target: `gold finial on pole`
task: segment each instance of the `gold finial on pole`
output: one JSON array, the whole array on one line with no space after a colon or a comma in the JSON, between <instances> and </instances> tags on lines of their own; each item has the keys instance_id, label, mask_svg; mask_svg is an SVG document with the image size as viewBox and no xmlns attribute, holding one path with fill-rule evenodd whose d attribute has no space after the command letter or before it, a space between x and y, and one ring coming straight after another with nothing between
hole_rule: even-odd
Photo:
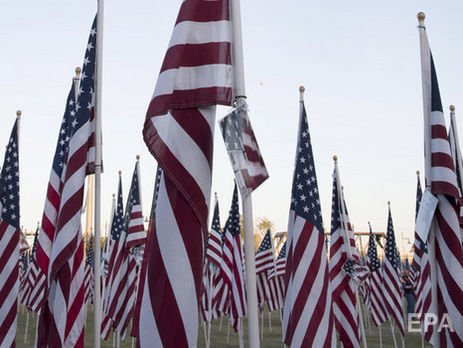
<instances>
[{"instance_id":1,"label":"gold finial on pole","mask_svg":"<svg viewBox=\"0 0 463 348\"><path fill-rule=\"evenodd\" d=\"M300 86L299 89L300 93L304 93L305 91L305 87L304 86Z\"/></svg>"},{"instance_id":2,"label":"gold finial on pole","mask_svg":"<svg viewBox=\"0 0 463 348\"><path fill-rule=\"evenodd\" d=\"M22 114L22 111L21 110L17 110L16 114L17 118L20 118Z\"/></svg>"},{"instance_id":3,"label":"gold finial on pole","mask_svg":"<svg viewBox=\"0 0 463 348\"><path fill-rule=\"evenodd\" d=\"M115 194L114 192L112 195L112 196L114 199L116 195Z\"/></svg>"},{"instance_id":4,"label":"gold finial on pole","mask_svg":"<svg viewBox=\"0 0 463 348\"><path fill-rule=\"evenodd\" d=\"M136 160L139 161L140 159L140 155L137 154L136 156Z\"/></svg>"},{"instance_id":5,"label":"gold finial on pole","mask_svg":"<svg viewBox=\"0 0 463 348\"><path fill-rule=\"evenodd\" d=\"M455 106L454 105L450 105L449 109L450 109L451 112L454 112L455 110Z\"/></svg>"},{"instance_id":6,"label":"gold finial on pole","mask_svg":"<svg viewBox=\"0 0 463 348\"><path fill-rule=\"evenodd\" d=\"M390 206L390 201L387 201L388 206Z\"/></svg>"},{"instance_id":7,"label":"gold finial on pole","mask_svg":"<svg viewBox=\"0 0 463 348\"><path fill-rule=\"evenodd\" d=\"M304 86L300 86L299 88L300 96L300 101L303 101L304 100L304 96L305 88Z\"/></svg>"},{"instance_id":8,"label":"gold finial on pole","mask_svg":"<svg viewBox=\"0 0 463 348\"><path fill-rule=\"evenodd\" d=\"M81 73L81 69L80 67L76 67L75 70L76 78L80 78L79 77Z\"/></svg>"},{"instance_id":9,"label":"gold finial on pole","mask_svg":"<svg viewBox=\"0 0 463 348\"><path fill-rule=\"evenodd\" d=\"M420 171L418 169L416 172L417 176L421 175L420 174Z\"/></svg>"},{"instance_id":10,"label":"gold finial on pole","mask_svg":"<svg viewBox=\"0 0 463 348\"><path fill-rule=\"evenodd\" d=\"M335 154L333 157L333 159L336 163L338 159L338 158Z\"/></svg>"},{"instance_id":11,"label":"gold finial on pole","mask_svg":"<svg viewBox=\"0 0 463 348\"><path fill-rule=\"evenodd\" d=\"M122 172L120 169L118 172L119 176L123 173Z\"/></svg>"},{"instance_id":12,"label":"gold finial on pole","mask_svg":"<svg viewBox=\"0 0 463 348\"><path fill-rule=\"evenodd\" d=\"M425 20L425 14L423 12L419 12L417 15L418 20L421 22Z\"/></svg>"}]
</instances>

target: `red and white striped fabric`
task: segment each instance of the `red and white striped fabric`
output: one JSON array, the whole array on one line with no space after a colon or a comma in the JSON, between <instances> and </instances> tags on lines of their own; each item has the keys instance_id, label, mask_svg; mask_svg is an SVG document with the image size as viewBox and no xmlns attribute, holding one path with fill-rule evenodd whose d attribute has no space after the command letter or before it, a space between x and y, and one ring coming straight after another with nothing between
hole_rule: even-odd
<instances>
[{"instance_id":1,"label":"red and white striped fabric","mask_svg":"<svg viewBox=\"0 0 463 348\"><path fill-rule=\"evenodd\" d=\"M211 230L208 237L208 241L206 253L206 257L217 266L219 267L221 263L222 259L222 236L220 230L220 225L219 208L217 196L216 195L215 200L214 212L212 221Z\"/></svg>"},{"instance_id":2,"label":"red and white striped fabric","mask_svg":"<svg viewBox=\"0 0 463 348\"><path fill-rule=\"evenodd\" d=\"M218 318L225 314L229 312L229 293L228 286L225 282L222 276L222 272L221 268L216 268L213 275L212 294L212 304L211 302L212 319Z\"/></svg>"},{"instance_id":3,"label":"red and white striped fabric","mask_svg":"<svg viewBox=\"0 0 463 348\"><path fill-rule=\"evenodd\" d=\"M396 245L392 217L390 208L389 206L388 215L388 221L386 241L385 254L383 262L383 277L382 292L386 311L390 319L394 321L403 337L405 333L405 328L402 305L402 301L403 293L401 277L399 268L400 262Z\"/></svg>"},{"instance_id":4,"label":"red and white striped fabric","mask_svg":"<svg viewBox=\"0 0 463 348\"><path fill-rule=\"evenodd\" d=\"M356 284L343 267L349 257L348 252L349 244L352 259L360 260L358 254L344 199L342 190L339 190L340 185L336 163L333 175L332 211L331 220L330 257L329 264L330 286L333 304L333 311L335 318L335 326L343 345L357 348L360 344L360 332L358 306L355 293ZM344 215L342 211L341 204L344 204ZM346 241L346 234L350 240ZM347 232L343 231L347 226Z\"/></svg>"},{"instance_id":5,"label":"red and white striped fabric","mask_svg":"<svg viewBox=\"0 0 463 348\"><path fill-rule=\"evenodd\" d=\"M425 129L424 136L425 148L430 148L430 155L425 160L426 168L430 168L430 172L426 171L426 181L430 186L431 191L438 199L438 204L434 216L435 220L433 233L435 238L435 260L430 259L430 263L435 263L436 267L437 295L437 303L430 306L430 311L437 308L438 322L442 321L443 315L447 313L448 318L454 330L445 327L437 334L441 346L463 346L463 282L463 259L462 238L459 222L459 211L461 203L461 198L447 134L436 73L424 26L421 21L419 27L421 43L422 75L424 88L423 93L424 115L425 123L431 128ZM432 343L437 344L435 340L431 339ZM431 273L431 279L435 276Z\"/></svg>"},{"instance_id":6,"label":"red and white striped fabric","mask_svg":"<svg viewBox=\"0 0 463 348\"><path fill-rule=\"evenodd\" d=\"M381 266L377 254L376 239L371 230L371 225L370 228L370 232L367 257L367 265L371 271L367 281L368 283L368 300L366 301L366 305L369 311L374 324L378 327L387 320L387 313L384 307L384 299L382 289L382 282L383 282Z\"/></svg>"},{"instance_id":7,"label":"red and white striped fabric","mask_svg":"<svg viewBox=\"0 0 463 348\"><path fill-rule=\"evenodd\" d=\"M145 143L163 170L153 228L142 269L139 295L140 303L136 305L139 312L138 342L142 346L196 346L198 332L199 304L200 299L211 185L214 125L215 121L215 104L231 105L232 81L229 5L227 0L208 1L198 0L185 0L182 4L147 113L143 133Z\"/></svg>"},{"instance_id":8,"label":"red and white striped fabric","mask_svg":"<svg viewBox=\"0 0 463 348\"><path fill-rule=\"evenodd\" d=\"M306 112L303 101L301 101L301 110L297 146L295 172L294 172L290 210L288 222L286 267L285 282L286 291L283 312L283 342L291 347L330 347L333 339L333 320L327 258L318 188Z\"/></svg>"},{"instance_id":9,"label":"red and white striped fabric","mask_svg":"<svg viewBox=\"0 0 463 348\"><path fill-rule=\"evenodd\" d=\"M84 302L87 303L89 299L93 302L94 280L93 267L94 262L93 257L93 233L90 238L87 250L87 255L85 264L84 269L84 285L85 289Z\"/></svg>"},{"instance_id":10,"label":"red and white striped fabric","mask_svg":"<svg viewBox=\"0 0 463 348\"><path fill-rule=\"evenodd\" d=\"M19 269L20 255L19 251L20 231L19 166L19 116L15 121L6 150L0 177L0 246L1 253L0 258L0 347L14 347L17 324L17 313L19 289Z\"/></svg>"},{"instance_id":11,"label":"red and white striped fabric","mask_svg":"<svg viewBox=\"0 0 463 348\"><path fill-rule=\"evenodd\" d=\"M81 214L84 192L85 179L88 165L88 149L93 145L91 115L94 86L95 67L96 21L95 17L90 35L85 56L85 62L80 83L78 102L74 105L73 87L68 97L68 101L60 136L66 136L59 140L51 174L37 251L37 260L43 272L47 275L48 285L47 298L43 305L38 325L37 345L41 346L51 343L61 346L70 346L83 347L85 317L84 296L84 268L83 257L84 253L81 232Z\"/></svg>"},{"instance_id":12,"label":"red and white striped fabric","mask_svg":"<svg viewBox=\"0 0 463 348\"><path fill-rule=\"evenodd\" d=\"M232 202L228 218L224 228L224 234L223 257L221 267L222 276L228 287L229 293L229 314L234 330L238 331L239 319L246 315L246 297L244 279L244 270L243 255L241 239L238 200L238 192L236 183L235 183Z\"/></svg>"},{"instance_id":13,"label":"red and white striped fabric","mask_svg":"<svg viewBox=\"0 0 463 348\"><path fill-rule=\"evenodd\" d=\"M146 232L144 228L142 207L141 200L141 189L139 165L139 156L137 156L137 162L136 162L128 198L126 209L126 219L128 219L128 227L126 243L126 248L131 248L135 246L144 244L146 241Z\"/></svg>"},{"instance_id":14,"label":"red and white striped fabric","mask_svg":"<svg viewBox=\"0 0 463 348\"><path fill-rule=\"evenodd\" d=\"M448 137L450 145L450 149L455 170L455 172L459 190L460 190L460 197L463 192L463 160L458 140L459 140L455 117L455 110L454 106L450 106L450 124L449 128ZM460 226L463 226L463 207L460 203L459 214L459 218ZM463 228L462 231L463 234Z\"/></svg>"}]
</instances>

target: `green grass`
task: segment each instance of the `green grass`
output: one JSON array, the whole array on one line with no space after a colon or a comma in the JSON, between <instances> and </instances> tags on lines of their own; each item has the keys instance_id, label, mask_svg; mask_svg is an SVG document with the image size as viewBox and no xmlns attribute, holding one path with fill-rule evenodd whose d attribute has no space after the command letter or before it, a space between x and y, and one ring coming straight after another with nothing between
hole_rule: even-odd
<instances>
[{"instance_id":1,"label":"green grass","mask_svg":"<svg viewBox=\"0 0 463 348\"><path fill-rule=\"evenodd\" d=\"M225 317L222 322L222 327L220 330L220 319L212 321L211 338L211 347L239 347L239 340L238 335L234 332L232 327L230 327L229 341L227 341L228 318ZM281 339L281 329L280 316L278 312L271 313L271 321L272 329L270 332L268 312L264 312L264 334L261 340L261 347L269 348L278 347L283 347ZM27 316L21 305L18 315L18 326L16 340L16 345L18 348L25 347L32 347L34 343L37 318L36 314L29 313L28 339L24 343L24 338ZM93 311L91 306L88 307L85 341L85 347L93 347ZM365 328L368 347L379 347L378 327L373 326ZM405 338L405 347L421 347L421 336L416 333L406 333ZM389 323L384 323L382 329L383 347L393 347L393 341ZM198 347L205 347L204 339L203 326L201 325L199 330L198 339ZM247 320L243 319L243 335L245 346L247 346ZM101 347L112 347L113 338L112 334L107 342L101 341ZM127 337L126 342L121 342L120 347L132 347L132 339ZM401 346L400 336L397 329L395 329L398 346ZM431 347L429 344L425 343L425 347ZM259 321L259 330L261 326L261 321Z\"/></svg>"}]
</instances>

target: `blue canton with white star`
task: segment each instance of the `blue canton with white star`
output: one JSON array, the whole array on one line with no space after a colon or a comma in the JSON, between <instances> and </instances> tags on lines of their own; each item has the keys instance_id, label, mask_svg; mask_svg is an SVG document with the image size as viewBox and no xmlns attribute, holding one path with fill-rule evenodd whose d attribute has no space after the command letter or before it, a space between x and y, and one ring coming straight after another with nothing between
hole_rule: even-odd
<instances>
[{"instance_id":1,"label":"blue canton with white star","mask_svg":"<svg viewBox=\"0 0 463 348\"><path fill-rule=\"evenodd\" d=\"M295 214L303 218L313 224L320 233L324 233L321 211L319 194L314 162L311 140L308 126L307 115L303 104L300 125L300 132L298 140L298 145L291 197L291 210L295 211Z\"/></svg>"},{"instance_id":2,"label":"blue canton with white star","mask_svg":"<svg viewBox=\"0 0 463 348\"><path fill-rule=\"evenodd\" d=\"M377 250L375 241L375 237L372 232L370 226L370 234L369 238L368 253L369 267L371 274L380 268L380 263L377 254Z\"/></svg>"},{"instance_id":3,"label":"blue canton with white star","mask_svg":"<svg viewBox=\"0 0 463 348\"><path fill-rule=\"evenodd\" d=\"M214 212L212 222L211 229L220 233L220 223L219 210L219 206L217 201L215 205Z\"/></svg>"},{"instance_id":4,"label":"blue canton with white star","mask_svg":"<svg viewBox=\"0 0 463 348\"><path fill-rule=\"evenodd\" d=\"M257 252L257 254L264 251L271 249L271 243L270 230L268 230L268 231L264 237L261 243Z\"/></svg>"},{"instance_id":5,"label":"blue canton with white star","mask_svg":"<svg viewBox=\"0 0 463 348\"><path fill-rule=\"evenodd\" d=\"M279 254L277 258L277 260L280 260L286 258L286 241L280 250Z\"/></svg>"},{"instance_id":6,"label":"blue canton with white star","mask_svg":"<svg viewBox=\"0 0 463 348\"><path fill-rule=\"evenodd\" d=\"M90 238L87 250L86 264L92 267L92 269L94 265L93 250L93 233L90 237Z\"/></svg>"},{"instance_id":7,"label":"blue canton with white star","mask_svg":"<svg viewBox=\"0 0 463 348\"><path fill-rule=\"evenodd\" d=\"M111 229L111 236L112 240L119 241L124 225L123 203L122 188L121 178L119 178L118 194L117 199L116 206L116 210L114 213Z\"/></svg>"},{"instance_id":8,"label":"blue canton with white star","mask_svg":"<svg viewBox=\"0 0 463 348\"><path fill-rule=\"evenodd\" d=\"M390 263L394 269L397 269L399 265L400 261L399 255L398 254L396 245L393 225L392 218L390 210L389 209L387 231L386 244L385 255L387 259Z\"/></svg>"},{"instance_id":9,"label":"blue canton with white star","mask_svg":"<svg viewBox=\"0 0 463 348\"><path fill-rule=\"evenodd\" d=\"M20 228L20 224L19 217L20 219L19 198L19 168L18 145L18 119L16 119L11 134L6 150L3 164L0 176L0 199L2 208L1 215L1 219L7 222L9 225L14 227L19 230Z\"/></svg>"},{"instance_id":10,"label":"blue canton with white star","mask_svg":"<svg viewBox=\"0 0 463 348\"><path fill-rule=\"evenodd\" d=\"M240 234L240 222L239 215L238 194L237 187L236 183L235 183L231 208L229 212L229 216L226 222L224 229L224 231L228 232L232 234L232 236L235 236Z\"/></svg>"}]
</instances>

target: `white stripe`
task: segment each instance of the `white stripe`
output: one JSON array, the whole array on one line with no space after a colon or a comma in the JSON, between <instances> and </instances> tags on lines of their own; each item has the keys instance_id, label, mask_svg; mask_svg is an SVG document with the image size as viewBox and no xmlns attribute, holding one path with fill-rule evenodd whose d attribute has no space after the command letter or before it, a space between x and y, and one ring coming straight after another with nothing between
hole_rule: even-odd
<instances>
[{"instance_id":1,"label":"white stripe","mask_svg":"<svg viewBox=\"0 0 463 348\"><path fill-rule=\"evenodd\" d=\"M143 294L141 306L140 310L139 327L139 339L140 347L164 347L161 340L154 315L152 311L152 305L150 297L150 292L148 277L148 271L146 271L145 276Z\"/></svg>"},{"instance_id":2,"label":"white stripe","mask_svg":"<svg viewBox=\"0 0 463 348\"><path fill-rule=\"evenodd\" d=\"M222 20L220 21L201 22L185 21L178 23L175 27L169 43L169 48L177 45L192 44L200 44L212 42L231 42L231 25L229 20Z\"/></svg>"},{"instance_id":3,"label":"white stripe","mask_svg":"<svg viewBox=\"0 0 463 348\"><path fill-rule=\"evenodd\" d=\"M158 133L162 140L176 158L190 174L194 179L200 188L202 192L206 202L209 202L211 181L211 169L208 160L198 146L189 135L175 120L169 113L167 116L159 117L154 117L151 119ZM205 119L210 118L215 119L215 107L201 108L201 113ZM209 112L202 112L204 110Z\"/></svg>"},{"instance_id":4,"label":"white stripe","mask_svg":"<svg viewBox=\"0 0 463 348\"><path fill-rule=\"evenodd\" d=\"M220 87L231 88L233 79L231 65L223 64L210 64L206 65L189 67L181 67L179 68L166 70L159 74L155 89L152 96L152 99L164 95L170 95L175 90L181 90L185 91L189 90L193 90L201 88Z\"/></svg>"},{"instance_id":5,"label":"white stripe","mask_svg":"<svg viewBox=\"0 0 463 348\"><path fill-rule=\"evenodd\" d=\"M177 222L168 197L163 174L161 179L158 196L158 204L156 208L156 216L161 217L155 219L158 243L162 258L176 301L182 320L189 346L196 346L198 331L198 310L196 289L190 262Z\"/></svg>"},{"instance_id":6,"label":"white stripe","mask_svg":"<svg viewBox=\"0 0 463 348\"><path fill-rule=\"evenodd\" d=\"M430 114L430 124L431 126L436 125L446 126L444 117L443 112L439 111L432 111Z\"/></svg>"}]
</instances>

